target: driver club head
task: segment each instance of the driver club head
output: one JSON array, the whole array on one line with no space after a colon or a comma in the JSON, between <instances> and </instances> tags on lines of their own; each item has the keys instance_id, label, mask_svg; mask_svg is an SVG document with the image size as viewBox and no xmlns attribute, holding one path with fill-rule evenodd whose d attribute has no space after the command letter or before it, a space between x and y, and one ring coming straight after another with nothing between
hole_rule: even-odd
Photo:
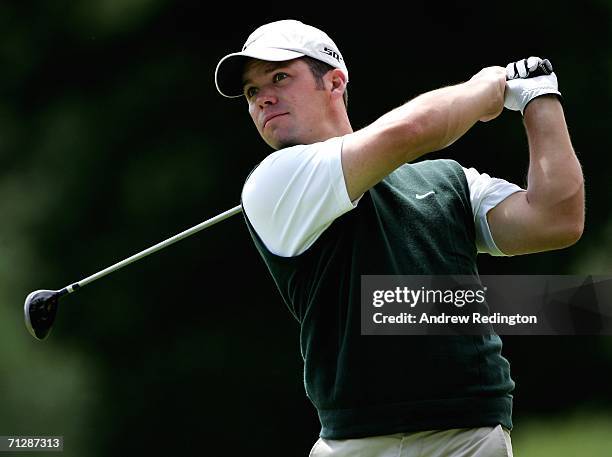
<instances>
[{"instance_id":1,"label":"driver club head","mask_svg":"<svg viewBox=\"0 0 612 457\"><path fill-rule=\"evenodd\" d=\"M29 294L26 298L24 306L25 322L27 328L32 335L39 340L44 340L48 335L54 322L57 312L59 298L61 295L59 291L45 290L37 290Z\"/></svg>"}]
</instances>

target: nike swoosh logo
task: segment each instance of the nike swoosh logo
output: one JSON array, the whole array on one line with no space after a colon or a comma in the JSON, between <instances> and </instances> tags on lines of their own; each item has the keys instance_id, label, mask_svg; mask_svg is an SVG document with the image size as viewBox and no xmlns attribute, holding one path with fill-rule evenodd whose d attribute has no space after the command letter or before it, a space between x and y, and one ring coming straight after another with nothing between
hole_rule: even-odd
<instances>
[{"instance_id":1,"label":"nike swoosh logo","mask_svg":"<svg viewBox=\"0 0 612 457\"><path fill-rule=\"evenodd\" d=\"M426 193L421 195L417 194L415 194L416 199L423 199L430 195L435 194L435 191L430 191Z\"/></svg>"}]
</instances>

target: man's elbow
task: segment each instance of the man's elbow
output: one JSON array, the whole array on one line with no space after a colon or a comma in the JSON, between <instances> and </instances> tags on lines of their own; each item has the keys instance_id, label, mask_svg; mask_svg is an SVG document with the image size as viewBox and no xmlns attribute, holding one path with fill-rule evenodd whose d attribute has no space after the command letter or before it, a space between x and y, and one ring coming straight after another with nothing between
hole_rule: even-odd
<instances>
[{"instance_id":1,"label":"man's elbow","mask_svg":"<svg viewBox=\"0 0 612 457\"><path fill-rule=\"evenodd\" d=\"M569 218L566 217L565 220L558 220L557 223L552 225L553 235L550 237L555 240L554 244L556 245L554 249L561 249L569 247L577 243L583 235L584 229L584 212L581 208L580 212L573 217Z\"/></svg>"},{"instance_id":2,"label":"man's elbow","mask_svg":"<svg viewBox=\"0 0 612 457\"><path fill-rule=\"evenodd\" d=\"M564 203L557 208L557 216L556 214L557 223L552 225L556 227L556 234L560 244L559 249L569 247L577 243L580 239L584 231L585 215L584 182L581 179L576 190Z\"/></svg>"},{"instance_id":3,"label":"man's elbow","mask_svg":"<svg viewBox=\"0 0 612 457\"><path fill-rule=\"evenodd\" d=\"M584 229L584 223L577 223L568 226L562 234L561 240L561 244L558 249L570 247L575 244L579 241L582 236Z\"/></svg>"}]
</instances>

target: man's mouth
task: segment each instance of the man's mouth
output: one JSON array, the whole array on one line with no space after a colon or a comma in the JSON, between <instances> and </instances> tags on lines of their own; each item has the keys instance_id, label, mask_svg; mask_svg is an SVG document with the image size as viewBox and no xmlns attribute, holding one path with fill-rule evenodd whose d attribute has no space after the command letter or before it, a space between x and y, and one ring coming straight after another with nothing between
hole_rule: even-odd
<instances>
[{"instance_id":1,"label":"man's mouth","mask_svg":"<svg viewBox=\"0 0 612 457\"><path fill-rule=\"evenodd\" d=\"M265 128L270 121L278 117L283 116L290 113L277 113L279 114L274 114L269 116L264 119L263 127L265 130Z\"/></svg>"}]
</instances>

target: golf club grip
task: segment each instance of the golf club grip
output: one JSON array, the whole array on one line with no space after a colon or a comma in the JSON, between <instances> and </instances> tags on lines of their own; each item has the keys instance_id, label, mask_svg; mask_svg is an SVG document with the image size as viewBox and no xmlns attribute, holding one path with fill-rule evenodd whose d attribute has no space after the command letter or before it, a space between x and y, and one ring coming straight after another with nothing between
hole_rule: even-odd
<instances>
[{"instance_id":1,"label":"golf club grip","mask_svg":"<svg viewBox=\"0 0 612 457\"><path fill-rule=\"evenodd\" d=\"M548 59L544 59L538 66L535 70L531 71L527 77L527 78L531 78L535 77L548 75L552 73L554 71L552 65ZM507 76L505 80L509 80Z\"/></svg>"},{"instance_id":2,"label":"golf club grip","mask_svg":"<svg viewBox=\"0 0 612 457\"><path fill-rule=\"evenodd\" d=\"M65 288L67 292L71 293L80 288L115 271L158 251L166 247L192 235L200 231L237 214L242 211L242 206L239 205L222 213L199 224L144 250L110 266L103 270L85 278Z\"/></svg>"}]
</instances>

